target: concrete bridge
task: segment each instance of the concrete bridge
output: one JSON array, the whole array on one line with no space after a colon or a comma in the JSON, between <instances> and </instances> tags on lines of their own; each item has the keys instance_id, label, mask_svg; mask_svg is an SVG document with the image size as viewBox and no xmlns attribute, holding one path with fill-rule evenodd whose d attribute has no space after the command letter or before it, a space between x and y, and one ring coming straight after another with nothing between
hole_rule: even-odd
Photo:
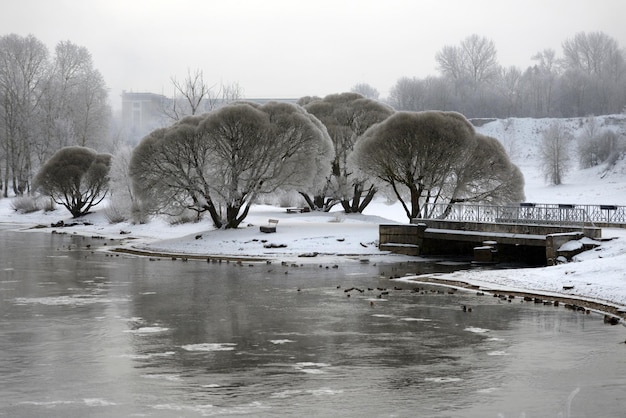
<instances>
[{"instance_id":1,"label":"concrete bridge","mask_svg":"<svg viewBox=\"0 0 626 418\"><path fill-rule=\"evenodd\" d=\"M583 221L571 221L572 214L580 219L582 209L571 207L544 208L536 211L536 206L530 207L521 205L517 210L515 207L472 205L471 210L467 208L452 213L454 219L413 219L409 225L379 225L379 250L402 254L431 256L440 255L462 255L473 256L475 262L522 261L537 265L553 265L559 256L567 258L593 246L591 242L577 246L563 246L566 242L587 237L593 240L601 239L601 228ZM546 214L549 210L550 216L545 219L529 215L529 209ZM459 220L461 214L469 214L470 220ZM480 218L480 213L484 213L486 217ZM480 220L486 218L490 221Z\"/></svg>"}]
</instances>

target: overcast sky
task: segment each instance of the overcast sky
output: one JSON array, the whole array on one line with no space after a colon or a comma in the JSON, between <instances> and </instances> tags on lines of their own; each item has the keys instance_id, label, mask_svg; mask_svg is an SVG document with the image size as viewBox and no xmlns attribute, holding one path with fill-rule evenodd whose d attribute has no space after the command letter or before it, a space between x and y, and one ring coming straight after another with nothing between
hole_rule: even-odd
<instances>
[{"instance_id":1,"label":"overcast sky","mask_svg":"<svg viewBox=\"0 0 626 418\"><path fill-rule=\"evenodd\" d=\"M546 48L555 49L560 56L562 42L579 32L602 31L626 47L626 0L311 0L307 1L289 0L0 0L0 35L15 33L23 36L32 34L46 44L52 53L57 42L67 40L87 48L92 54L95 68L101 72L111 92L112 105L119 108L121 90L173 94L171 76L183 80L188 70L201 69L208 84L238 82L247 98L293 98L342 92L361 82L371 84L384 97L399 78L405 76L422 78L436 73L435 53L446 45L457 45L466 37L474 33L494 41L500 63L505 66L513 65L524 69L532 63L530 56Z\"/></svg>"}]
</instances>

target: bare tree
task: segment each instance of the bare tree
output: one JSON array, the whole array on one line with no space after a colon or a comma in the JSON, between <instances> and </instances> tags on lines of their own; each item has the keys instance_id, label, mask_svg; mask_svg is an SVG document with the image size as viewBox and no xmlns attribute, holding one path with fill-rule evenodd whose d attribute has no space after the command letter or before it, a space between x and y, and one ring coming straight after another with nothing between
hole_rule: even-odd
<instances>
[{"instance_id":1,"label":"bare tree","mask_svg":"<svg viewBox=\"0 0 626 418\"><path fill-rule=\"evenodd\" d=\"M563 48L564 58L562 62L565 69L564 78L563 106L569 107L568 112L580 115L592 113L606 114L619 111L626 99L626 91L622 88L615 88L626 83L626 60L624 51L620 49L616 40L601 32L581 32L563 42Z\"/></svg>"},{"instance_id":2,"label":"bare tree","mask_svg":"<svg viewBox=\"0 0 626 418\"><path fill-rule=\"evenodd\" d=\"M188 69L187 75L183 82L179 82L175 77L170 78L175 90L174 96L170 108L165 109L166 113L172 120L176 121L181 119L186 116L197 114L203 101L207 99L211 88L205 83L202 70L195 70L193 73Z\"/></svg>"},{"instance_id":3,"label":"bare tree","mask_svg":"<svg viewBox=\"0 0 626 418\"><path fill-rule=\"evenodd\" d=\"M623 72L624 57L616 40L601 32L590 32L592 33L579 32L572 38L565 40L562 45L564 56L564 65L566 69L579 70L586 74L600 77L609 74L615 75L615 72Z\"/></svg>"},{"instance_id":4,"label":"bare tree","mask_svg":"<svg viewBox=\"0 0 626 418\"><path fill-rule=\"evenodd\" d=\"M46 122L50 125L45 130L46 134L43 148L49 147L43 154L46 159L56 150L62 147L73 145L96 148L103 148L106 143L111 116L111 112L107 102L108 96L107 88L103 78L99 71L94 68L91 53L84 47L66 41L57 44L49 81L46 87L43 101L46 114Z\"/></svg>"},{"instance_id":5,"label":"bare tree","mask_svg":"<svg viewBox=\"0 0 626 418\"><path fill-rule=\"evenodd\" d=\"M369 84L365 83L357 83L352 87L350 91L361 95L367 98L375 100L379 100L379 94L378 90Z\"/></svg>"},{"instance_id":6,"label":"bare tree","mask_svg":"<svg viewBox=\"0 0 626 418\"><path fill-rule=\"evenodd\" d=\"M47 81L49 67L48 58L48 51L43 43L31 35L21 37L15 34L0 37L0 143L2 150L4 173L4 196L8 196L9 182L14 193L20 195L29 191L33 165L32 156L33 143L36 138L39 116L38 111L42 92Z\"/></svg>"},{"instance_id":7,"label":"bare tree","mask_svg":"<svg viewBox=\"0 0 626 418\"><path fill-rule=\"evenodd\" d=\"M555 51L551 49L546 49L532 56L532 59L538 63L530 67L524 72L522 79L522 97L525 103L526 110L527 114L533 117L545 117L553 114L555 90L560 72L560 67L557 60Z\"/></svg>"},{"instance_id":8,"label":"bare tree","mask_svg":"<svg viewBox=\"0 0 626 418\"><path fill-rule=\"evenodd\" d=\"M334 159L332 163L332 171L325 188L316 196L311 197L308 193L301 193L311 208L315 210L330 210L335 203L340 203L347 213L361 213L373 198L377 191L376 186L366 177L358 177L348 166L348 158L358 140L369 127L385 119L394 112L391 108L377 101L366 98L359 94L354 93L331 94L320 100L312 100L305 106L306 110L318 118L326 128L334 146Z\"/></svg>"},{"instance_id":9,"label":"bare tree","mask_svg":"<svg viewBox=\"0 0 626 418\"><path fill-rule=\"evenodd\" d=\"M507 115L515 114L519 114L522 106L523 91L522 74L518 67L513 67L503 68L502 67L496 81L496 90L498 94L503 100L505 111Z\"/></svg>"},{"instance_id":10,"label":"bare tree","mask_svg":"<svg viewBox=\"0 0 626 418\"><path fill-rule=\"evenodd\" d=\"M394 109L404 111L424 111L427 105L425 101L426 97L426 89L423 81L415 77L411 78L405 77L401 77L395 84L390 91L389 102Z\"/></svg>"},{"instance_id":11,"label":"bare tree","mask_svg":"<svg viewBox=\"0 0 626 418\"><path fill-rule=\"evenodd\" d=\"M435 57L439 70L444 76L449 77L455 80L459 80L466 77L463 53L461 48L457 46L447 45L437 52Z\"/></svg>"},{"instance_id":12,"label":"bare tree","mask_svg":"<svg viewBox=\"0 0 626 418\"><path fill-rule=\"evenodd\" d=\"M492 40L473 34L463 40L459 46L445 46L436 55L436 60L440 70L444 75L456 80L469 80L475 87L496 77L499 67L495 45Z\"/></svg>"},{"instance_id":13,"label":"bare tree","mask_svg":"<svg viewBox=\"0 0 626 418\"><path fill-rule=\"evenodd\" d=\"M422 111L432 109L447 110L452 106L454 95L453 90L450 86L449 80L439 77L430 76L423 79L403 77L399 79L390 91L389 99L389 103L395 110L410 111Z\"/></svg>"},{"instance_id":14,"label":"bare tree","mask_svg":"<svg viewBox=\"0 0 626 418\"><path fill-rule=\"evenodd\" d=\"M500 67L497 60L497 54L494 43L486 38L473 34L464 39L459 46L445 46L435 56L441 74L453 88L456 102L449 108L463 113L471 117L494 115L492 109L492 82L497 80L500 72Z\"/></svg>"},{"instance_id":15,"label":"bare tree","mask_svg":"<svg viewBox=\"0 0 626 418\"><path fill-rule=\"evenodd\" d=\"M571 156L570 149L572 140L570 136L558 123L554 123L544 131L539 149L539 154L541 168L545 177L551 184L558 185L562 184L563 179L570 167L570 162Z\"/></svg>"},{"instance_id":16,"label":"bare tree","mask_svg":"<svg viewBox=\"0 0 626 418\"><path fill-rule=\"evenodd\" d=\"M260 193L271 193L279 189L307 189L316 187L315 182L325 180L329 171L332 158L332 144L322 125L301 107L285 103L271 102L262 106L251 103L238 102L200 116L189 116L168 128L156 130L142 141L133 152L130 168L136 194L157 212L170 213L174 210L189 209L199 213L208 212L216 228L236 228L246 217L250 206Z\"/></svg>"},{"instance_id":17,"label":"bare tree","mask_svg":"<svg viewBox=\"0 0 626 418\"><path fill-rule=\"evenodd\" d=\"M108 191L109 173L111 161L111 154L99 154L93 149L73 146L63 148L55 153L44 165L35 178L34 183L37 190L50 197L55 203L63 205L75 218L88 213L91 209L105 198Z\"/></svg>"},{"instance_id":18,"label":"bare tree","mask_svg":"<svg viewBox=\"0 0 626 418\"><path fill-rule=\"evenodd\" d=\"M173 121L177 121L187 116L192 116L211 111L221 106L241 99L243 93L241 88L238 83L224 84L221 83L210 86L205 82L203 71L197 68L195 71L188 70L187 75L182 82L178 81L176 77L172 77L171 81L174 87L174 95L171 101L164 102L163 112L167 117Z\"/></svg>"}]
</instances>

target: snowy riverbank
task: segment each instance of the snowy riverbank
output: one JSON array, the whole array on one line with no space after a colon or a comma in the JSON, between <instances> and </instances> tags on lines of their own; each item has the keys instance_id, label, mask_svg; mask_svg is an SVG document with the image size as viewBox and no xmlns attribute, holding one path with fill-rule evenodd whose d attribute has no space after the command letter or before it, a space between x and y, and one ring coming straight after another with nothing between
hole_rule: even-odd
<instances>
[{"instance_id":1,"label":"snowy riverbank","mask_svg":"<svg viewBox=\"0 0 626 418\"><path fill-rule=\"evenodd\" d=\"M363 214L346 215L341 212L290 214L284 208L262 205L254 206L242 227L235 230L214 230L207 219L197 223L171 225L161 219L155 219L146 224L136 225L126 222L115 224L108 223L101 207L80 220L73 220L62 207L48 213L40 212L20 215L14 211L9 198L0 200L0 223L47 226L46 231L55 230L49 226L61 220L80 223L75 226L64 228L64 232L122 240L122 247L157 252L211 256L252 257L302 263L330 263L371 261L407 261L409 257L380 252L377 247L379 223L408 223L407 219L399 204L389 205L380 200L372 203ZM471 269L435 277L439 280L457 281L483 287L562 295L568 297L588 299L619 307L626 307L626 230L605 228L602 232L604 238L617 237L612 240L601 243L600 247L576 256L574 262L543 268L507 270L489 270ZM484 133L496 135L516 135L515 146L526 151L512 155L513 161L521 167L526 179L526 201L541 203L578 203L626 205L626 161L622 160L608 170L601 166L584 170L572 170L562 186L546 186L540 176L533 150L536 146L538 127L547 124L546 120L519 119L514 122L515 134L496 132L505 125L497 121L483 126ZM278 220L277 233L265 234L259 231L259 226L267 224L269 218Z\"/></svg>"},{"instance_id":2,"label":"snowy riverbank","mask_svg":"<svg viewBox=\"0 0 626 418\"><path fill-rule=\"evenodd\" d=\"M170 225L159 219L143 225L133 225L129 223L109 224L101 212L97 211L77 221L78 225L62 228L63 232L121 240L121 248L168 254L254 258L288 262L330 264L356 262L407 261L415 258L378 251L377 244L379 223L403 222L398 206L375 202L367 212L386 214L387 217L372 214L348 215L339 212L290 214L283 208L268 206L254 206L245 226L235 230L214 230L207 220L194 224ZM592 300L619 307L626 307L626 229L603 229L603 238L616 237L616 239L604 242L597 249L577 255L574 262L549 267L508 270L467 269L444 275L428 275L440 281L461 282L484 288L552 294ZM12 211L9 199L1 199L0 204L0 223L8 223L47 226L37 231L62 231L49 226L61 220L69 224L73 220L61 209L48 213L17 214ZM277 232L268 234L260 232L259 226L267 224L268 219L278 219Z\"/></svg>"}]
</instances>

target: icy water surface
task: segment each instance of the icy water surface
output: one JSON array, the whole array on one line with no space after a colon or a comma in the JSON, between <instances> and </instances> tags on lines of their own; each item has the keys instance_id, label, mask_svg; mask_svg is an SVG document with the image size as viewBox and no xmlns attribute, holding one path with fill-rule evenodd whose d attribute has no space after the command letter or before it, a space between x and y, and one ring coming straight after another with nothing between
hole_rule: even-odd
<instances>
[{"instance_id":1,"label":"icy water surface","mask_svg":"<svg viewBox=\"0 0 626 418\"><path fill-rule=\"evenodd\" d=\"M243 265L113 256L94 249L105 242L68 235L4 232L0 232L0 417L186 417L219 416L279 417L623 417L626 410L626 334L624 327L604 325L601 314L585 315L560 308L498 299L461 291L451 294L441 288L419 285L420 291L388 279L391 275L452 268L435 264L374 265L355 262L338 266ZM471 307L473 312L463 312L462 305Z\"/></svg>"}]
</instances>

